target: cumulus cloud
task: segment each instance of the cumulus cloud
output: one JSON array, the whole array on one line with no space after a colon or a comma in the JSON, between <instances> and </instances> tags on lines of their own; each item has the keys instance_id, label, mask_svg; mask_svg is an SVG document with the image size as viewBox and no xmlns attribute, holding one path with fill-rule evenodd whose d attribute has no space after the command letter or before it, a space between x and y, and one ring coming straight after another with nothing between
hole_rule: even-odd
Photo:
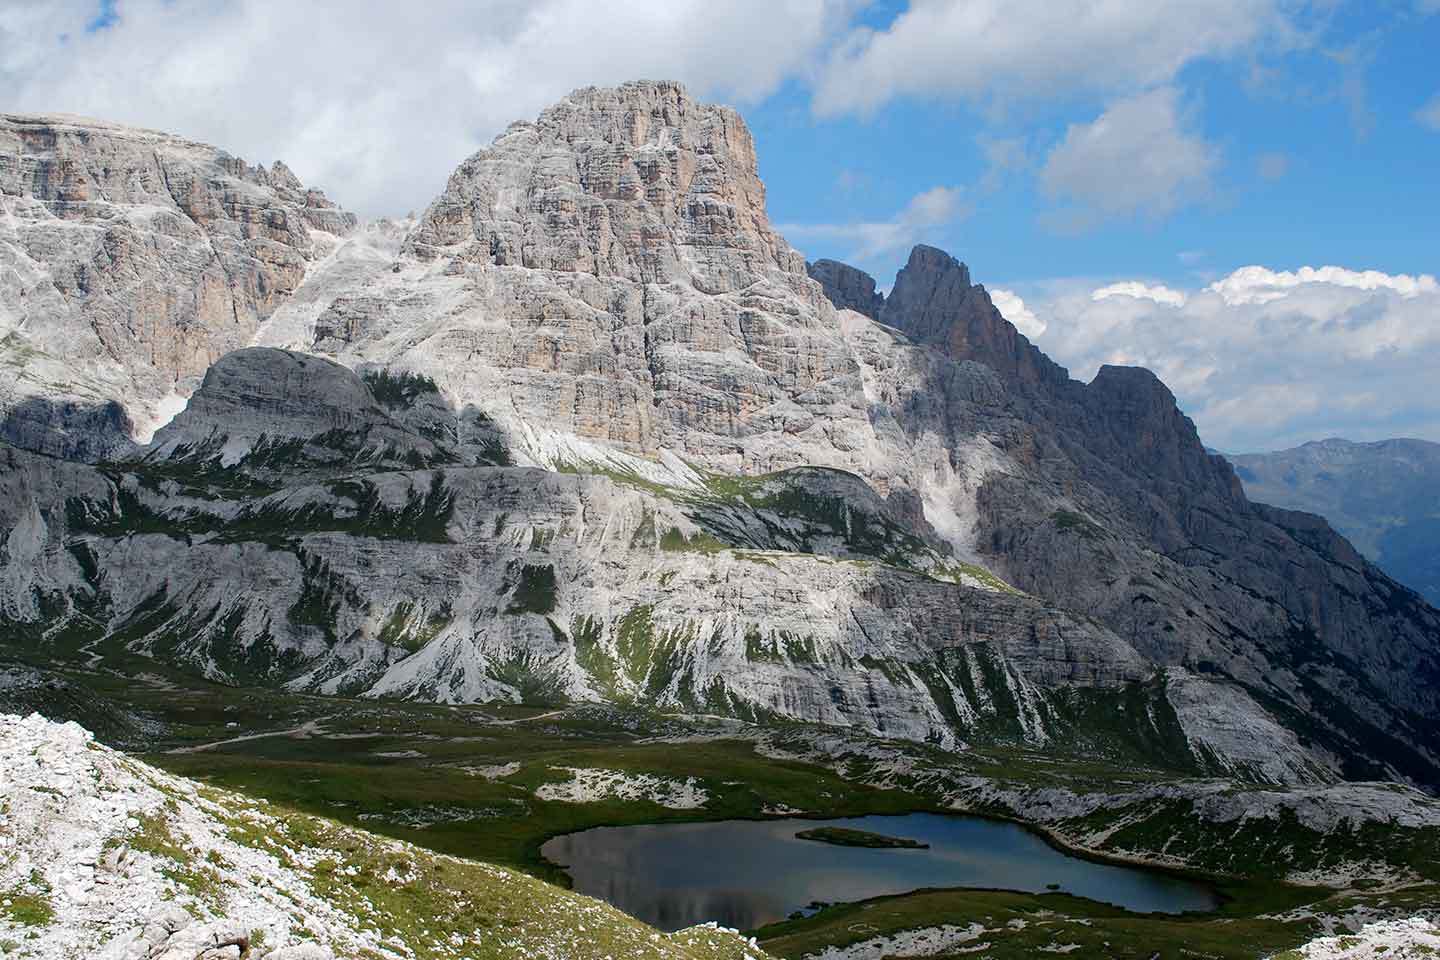
<instances>
[{"instance_id":1,"label":"cumulus cloud","mask_svg":"<svg viewBox=\"0 0 1440 960\"><path fill-rule=\"evenodd\" d=\"M1122 281L1105 286L1092 291L1091 300L1096 301L1119 296L1147 300L1160 304L1179 307L1185 305L1186 295L1162 284L1148 285L1139 281Z\"/></svg>"},{"instance_id":2,"label":"cumulus cloud","mask_svg":"<svg viewBox=\"0 0 1440 960\"><path fill-rule=\"evenodd\" d=\"M1416 120L1429 129L1440 132L1440 93L1437 93L1415 113Z\"/></svg>"},{"instance_id":3,"label":"cumulus cloud","mask_svg":"<svg viewBox=\"0 0 1440 960\"><path fill-rule=\"evenodd\" d=\"M1254 266L1242 268L1206 287L1182 292L1137 282L1064 290L1031 307L1046 326L1037 343L1076 376L1089 380L1103 363L1142 365L1154 370L1173 390L1209 445L1232 451L1278 448L1329 435L1362 440L1404 435L1440 440L1440 406L1434 395L1434 358L1440 354L1440 285L1432 275L1413 276L1327 267L1281 271ZM1159 298L1133 294L1166 290Z\"/></svg>"},{"instance_id":4,"label":"cumulus cloud","mask_svg":"<svg viewBox=\"0 0 1440 960\"><path fill-rule=\"evenodd\" d=\"M1048 155L1039 177L1045 193L1074 203L1071 213L1079 221L1138 215L1161 216L1209 192L1211 176L1219 161L1218 149L1187 128L1188 122L1175 87L1162 87L1115 102L1092 123L1070 125L1062 142Z\"/></svg>"},{"instance_id":5,"label":"cumulus cloud","mask_svg":"<svg viewBox=\"0 0 1440 960\"><path fill-rule=\"evenodd\" d=\"M964 200L962 188L954 186L937 186L913 196L901 211L888 220L827 224L783 224L778 229L791 241L803 243L807 238L848 244L847 262L862 264L913 246L936 228L952 223L970 213Z\"/></svg>"},{"instance_id":6,"label":"cumulus cloud","mask_svg":"<svg viewBox=\"0 0 1440 960\"><path fill-rule=\"evenodd\" d=\"M1023 299L1014 293L1004 289L988 289L992 302L1004 318L1014 325L1022 334L1033 340L1045 332L1046 324L1032 311L1027 307Z\"/></svg>"},{"instance_id":7,"label":"cumulus cloud","mask_svg":"<svg viewBox=\"0 0 1440 960\"><path fill-rule=\"evenodd\" d=\"M651 77L683 80L701 95L748 103L769 95L787 78L810 65L821 47L848 22L852 0L676 0L603 4L580 0L437 0L400 7L378 2L259 0L179 4L163 0L118 0L111 25L88 31L99 9L94 0L8 0L0 5L0 110L75 113L158 128L214 143L254 161L284 160L306 181L363 214L395 214L422 207L438 193L454 166L516 119L527 119L577 86Z\"/></svg>"},{"instance_id":8,"label":"cumulus cloud","mask_svg":"<svg viewBox=\"0 0 1440 960\"><path fill-rule=\"evenodd\" d=\"M1284 299L1294 289L1303 285L1326 285L1364 290L1390 290L1406 300L1424 293L1433 294L1440 293L1433 275L1386 274L1375 270L1356 271L1336 266L1302 267L1292 272L1271 270L1265 267L1252 265L1240 268L1208 287L1210 291L1220 294L1228 305L1262 304Z\"/></svg>"},{"instance_id":9,"label":"cumulus cloud","mask_svg":"<svg viewBox=\"0 0 1440 960\"><path fill-rule=\"evenodd\" d=\"M1288 45L1296 34L1287 13L1299 5L1275 0L1157 0L1129 3L1098 3L1086 0L915 0L883 30L856 29L829 55L817 78L816 109L823 114L874 110L896 96L919 94L972 99L1125 92L1170 82L1185 65L1203 58L1231 55L1267 43Z\"/></svg>"}]
</instances>

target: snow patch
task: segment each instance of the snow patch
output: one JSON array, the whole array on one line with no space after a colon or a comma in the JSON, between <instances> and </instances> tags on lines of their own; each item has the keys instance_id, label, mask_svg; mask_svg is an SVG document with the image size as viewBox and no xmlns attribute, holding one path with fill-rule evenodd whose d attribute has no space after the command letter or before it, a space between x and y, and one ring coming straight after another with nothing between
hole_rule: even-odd
<instances>
[{"instance_id":1,"label":"snow patch","mask_svg":"<svg viewBox=\"0 0 1440 960\"><path fill-rule=\"evenodd\" d=\"M167 425L188 406L189 396L173 391L154 402L142 416L134 419L131 436L138 445L149 445L158 430Z\"/></svg>"}]
</instances>

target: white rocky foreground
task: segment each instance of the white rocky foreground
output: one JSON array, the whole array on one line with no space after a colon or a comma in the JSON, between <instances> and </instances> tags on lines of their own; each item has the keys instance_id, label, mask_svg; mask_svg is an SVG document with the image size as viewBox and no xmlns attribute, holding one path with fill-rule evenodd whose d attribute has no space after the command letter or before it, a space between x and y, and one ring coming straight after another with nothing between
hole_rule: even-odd
<instances>
[{"instance_id":1,"label":"white rocky foreground","mask_svg":"<svg viewBox=\"0 0 1440 960\"><path fill-rule=\"evenodd\" d=\"M1367 925L1357 933L1317 939L1296 950L1281 955L1275 960L1369 960L1373 958L1386 958L1390 960L1411 960L1440 956L1440 926L1421 918L1379 922Z\"/></svg>"},{"instance_id":2,"label":"white rocky foreground","mask_svg":"<svg viewBox=\"0 0 1440 960\"><path fill-rule=\"evenodd\" d=\"M948 925L904 931L893 935L875 937L844 947L831 947L819 953L807 955L806 960L883 960L887 958L929 957L944 953L972 952L988 945L974 943L987 931L983 924L975 923L965 927Z\"/></svg>"},{"instance_id":3,"label":"white rocky foreground","mask_svg":"<svg viewBox=\"0 0 1440 960\"><path fill-rule=\"evenodd\" d=\"M476 957L761 959L759 947L725 930L707 925L665 936L605 905L509 870L443 856L170 776L97 743L80 726L0 714L0 952L7 957L143 960L320 960L331 957Z\"/></svg>"},{"instance_id":4,"label":"white rocky foreground","mask_svg":"<svg viewBox=\"0 0 1440 960\"><path fill-rule=\"evenodd\" d=\"M709 794L690 777L683 780L646 774L628 774L624 771L581 768L565 768L572 776L568 781L544 784L534 792L539 799L576 803L590 803L612 798L629 801L646 800L671 809L694 809L705 807Z\"/></svg>"}]
</instances>

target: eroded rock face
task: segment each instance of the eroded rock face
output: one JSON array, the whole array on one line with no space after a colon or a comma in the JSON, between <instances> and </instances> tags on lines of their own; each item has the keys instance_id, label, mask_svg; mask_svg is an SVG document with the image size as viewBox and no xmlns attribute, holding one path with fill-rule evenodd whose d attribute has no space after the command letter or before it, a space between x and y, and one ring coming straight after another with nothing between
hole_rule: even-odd
<instances>
[{"instance_id":1,"label":"eroded rock face","mask_svg":"<svg viewBox=\"0 0 1440 960\"><path fill-rule=\"evenodd\" d=\"M706 293L737 293L765 273L804 276L804 261L769 225L753 141L740 115L728 108L697 103L679 84L647 82L578 90L531 123L516 123L491 146L464 162L410 237L409 248L422 258L593 274L651 283L680 282Z\"/></svg>"},{"instance_id":2,"label":"eroded rock face","mask_svg":"<svg viewBox=\"0 0 1440 960\"><path fill-rule=\"evenodd\" d=\"M901 330L920 342L935 345L954 358L979 361L1000 373L1008 382L1026 388L1048 389L1068 382L1068 373L1031 345L995 308L983 286L972 284L968 268L949 254L927 245L917 245L898 275L879 319Z\"/></svg>"},{"instance_id":3,"label":"eroded rock face","mask_svg":"<svg viewBox=\"0 0 1440 960\"><path fill-rule=\"evenodd\" d=\"M0 360L15 371L0 395L4 438L66 456L91 456L122 441L109 417L94 410L113 400L126 404L131 430L146 439L162 398L177 391L186 395L216 358L249 342L260 323L300 285L309 266L356 223L317 191L305 189L283 163L256 168L217 149L166 134L69 117L0 114ZM25 402L34 396L51 403L62 440L46 445L29 426L37 417ZM101 399L70 386L75 374L96 382Z\"/></svg>"},{"instance_id":4,"label":"eroded rock face","mask_svg":"<svg viewBox=\"0 0 1440 960\"><path fill-rule=\"evenodd\" d=\"M1077 695L1105 702L1147 689L1153 667L1116 636L996 583L945 566L901 530L881 543L893 564L869 561L859 510L828 518L776 493L777 478L756 486L754 497L719 494L676 501L599 478L516 467L369 473L288 486L274 493L235 488L232 472L209 485L201 463L184 489L167 481L166 464L139 464L119 475L5 448L0 523L11 532L0 598L15 635L38 630L63 608L80 630L130 631L135 649L225 681L285 683L296 689L395 695L450 702L524 698L604 700L743 717L829 723L952 746L971 738L1034 741L1086 735L1071 715ZM883 508L862 521L882 524Z\"/></svg>"},{"instance_id":5,"label":"eroded rock face","mask_svg":"<svg viewBox=\"0 0 1440 960\"><path fill-rule=\"evenodd\" d=\"M840 262L828 259L821 259L806 265L809 276L821 284L827 298L839 309L852 310L877 321L884 307L884 297L877 292L874 278L860 270Z\"/></svg>"},{"instance_id":6,"label":"eroded rock face","mask_svg":"<svg viewBox=\"0 0 1440 960\"><path fill-rule=\"evenodd\" d=\"M856 364L843 343L834 310L796 252L769 225L751 137L735 111L697 102L675 83L631 83L615 89L579 90L531 123L518 123L464 163L407 237L397 257L337 291L308 325L283 312L259 341L323 352L350 364L371 363L424 369L460 407L470 403L510 428L517 447L535 462L550 467L575 456L572 439L655 459L664 450L716 469L762 471L810 462L853 466L857 457L834 453L836 429L855 434L858 447L869 433ZM331 281L321 273L311 283L318 289Z\"/></svg>"},{"instance_id":7,"label":"eroded rock face","mask_svg":"<svg viewBox=\"0 0 1440 960\"><path fill-rule=\"evenodd\" d=\"M1388 742L1386 766L1421 780L1435 778L1437 757L1429 744L1440 729L1440 614L1368 563L1320 518L1248 503L1230 463L1209 453L1163 383L1144 369L1105 366L1088 385L1071 380L1003 319L961 264L937 251L917 247L886 303L882 319L959 359L977 362L997 371L1022 430L991 435L1019 471L991 474L977 492L976 548L986 563L1026 590L1100 619L1156 662L1229 675L1258 696L1291 704L1292 717L1324 718L1327 748L1339 757ZM1350 772L1378 772L1361 761Z\"/></svg>"}]
</instances>

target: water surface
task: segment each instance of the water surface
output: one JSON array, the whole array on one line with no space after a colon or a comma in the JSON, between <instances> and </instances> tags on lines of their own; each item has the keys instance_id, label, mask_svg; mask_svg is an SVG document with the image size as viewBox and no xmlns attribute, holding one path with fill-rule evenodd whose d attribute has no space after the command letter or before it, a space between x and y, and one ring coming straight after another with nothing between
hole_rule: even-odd
<instances>
[{"instance_id":1,"label":"water surface","mask_svg":"<svg viewBox=\"0 0 1440 960\"><path fill-rule=\"evenodd\" d=\"M931 887L978 887L1040 892L1057 883L1063 891L1142 912L1177 912L1214 909L1220 903L1214 891L1202 883L1139 867L1092 862L1062 853L1018 825L972 817L914 814L823 820L724 821L595 828L550 839L541 854L568 870L577 891L608 901L625 912L667 931L710 920L746 931L783 918L815 901L851 901ZM929 849L866 849L795 839L796 832L820 826L846 827L929 843Z\"/></svg>"}]
</instances>

